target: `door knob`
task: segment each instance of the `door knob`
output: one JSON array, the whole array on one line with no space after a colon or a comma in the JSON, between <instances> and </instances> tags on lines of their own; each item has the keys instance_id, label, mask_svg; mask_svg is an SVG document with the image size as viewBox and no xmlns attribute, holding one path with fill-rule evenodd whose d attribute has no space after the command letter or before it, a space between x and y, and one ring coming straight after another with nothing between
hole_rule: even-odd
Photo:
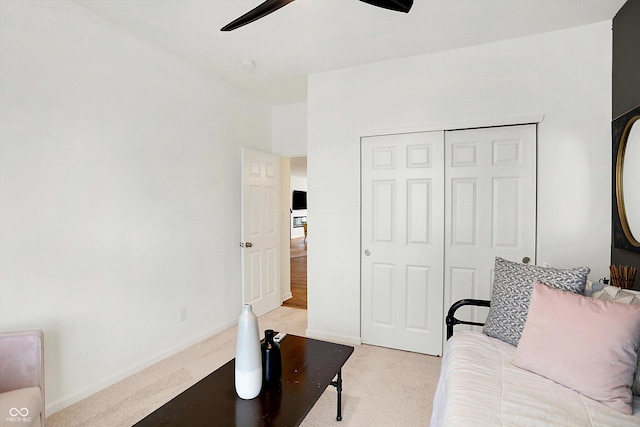
<instances>
[{"instance_id":1,"label":"door knob","mask_svg":"<svg viewBox=\"0 0 640 427\"><path fill-rule=\"evenodd\" d=\"M525 256L522 260L522 263L527 264L529 264L531 260L530 258Z\"/></svg>"},{"instance_id":2,"label":"door knob","mask_svg":"<svg viewBox=\"0 0 640 427\"><path fill-rule=\"evenodd\" d=\"M252 247L252 243L250 242L246 242L245 245L245 247L250 248Z\"/></svg>"},{"instance_id":3,"label":"door knob","mask_svg":"<svg viewBox=\"0 0 640 427\"><path fill-rule=\"evenodd\" d=\"M364 252L364 253L366 256L370 256L371 254L371 253L367 248Z\"/></svg>"}]
</instances>

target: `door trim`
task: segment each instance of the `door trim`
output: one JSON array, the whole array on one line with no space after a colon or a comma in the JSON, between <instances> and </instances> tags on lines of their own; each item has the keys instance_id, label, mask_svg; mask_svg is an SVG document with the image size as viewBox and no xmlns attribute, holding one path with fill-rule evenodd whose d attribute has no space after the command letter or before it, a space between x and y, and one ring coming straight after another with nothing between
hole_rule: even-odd
<instances>
[{"instance_id":1,"label":"door trim","mask_svg":"<svg viewBox=\"0 0 640 427\"><path fill-rule=\"evenodd\" d=\"M543 122L545 115L541 113L528 115L485 119L464 120L411 126L383 128L370 128L358 130L354 133L354 137L359 143L361 138L366 137L410 133L436 131L451 131L471 129L534 124L538 125L539 123Z\"/></svg>"}]
</instances>

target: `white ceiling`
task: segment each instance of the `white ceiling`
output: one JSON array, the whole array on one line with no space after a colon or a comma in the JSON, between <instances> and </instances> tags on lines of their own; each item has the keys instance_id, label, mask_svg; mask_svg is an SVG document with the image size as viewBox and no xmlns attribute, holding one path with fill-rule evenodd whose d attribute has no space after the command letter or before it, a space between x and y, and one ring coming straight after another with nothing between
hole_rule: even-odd
<instances>
[{"instance_id":1,"label":"white ceiling","mask_svg":"<svg viewBox=\"0 0 640 427\"><path fill-rule=\"evenodd\" d=\"M220 32L221 27L259 4L263 0L73 0L122 27L273 105L302 101L306 99L306 76L311 74L368 63L486 43L593 23L612 19L626 0L415 0L412 10L407 14L381 9L356 0L298 0L262 19L231 32ZM248 60L255 62L255 70L244 70L241 63Z\"/></svg>"}]
</instances>

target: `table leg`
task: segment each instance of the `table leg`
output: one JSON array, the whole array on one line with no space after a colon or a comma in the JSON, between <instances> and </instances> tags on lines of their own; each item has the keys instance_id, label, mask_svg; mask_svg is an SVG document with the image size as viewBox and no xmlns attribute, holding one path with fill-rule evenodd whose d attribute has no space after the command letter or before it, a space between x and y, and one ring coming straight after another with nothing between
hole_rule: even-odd
<instances>
[{"instance_id":1,"label":"table leg","mask_svg":"<svg viewBox=\"0 0 640 427\"><path fill-rule=\"evenodd\" d=\"M337 421L341 421L342 420L341 409L341 401L342 387L342 383L341 368L338 372L336 380L331 382L330 384L335 387L336 387L337 391L337 415L336 419Z\"/></svg>"}]
</instances>

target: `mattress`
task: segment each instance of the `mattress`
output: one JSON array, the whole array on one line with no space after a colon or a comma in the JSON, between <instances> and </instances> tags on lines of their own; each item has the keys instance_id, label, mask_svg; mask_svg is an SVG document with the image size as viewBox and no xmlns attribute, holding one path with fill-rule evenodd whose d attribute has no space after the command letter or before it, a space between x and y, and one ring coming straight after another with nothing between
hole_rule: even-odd
<instances>
[{"instance_id":1,"label":"mattress","mask_svg":"<svg viewBox=\"0 0 640 427\"><path fill-rule=\"evenodd\" d=\"M508 426L608 426L640 426L640 398L636 396L633 402L633 415L625 415L546 378L516 367L511 364L516 347L478 332L459 331L446 343L440 377L435 396L431 421L431 427Z\"/></svg>"}]
</instances>

